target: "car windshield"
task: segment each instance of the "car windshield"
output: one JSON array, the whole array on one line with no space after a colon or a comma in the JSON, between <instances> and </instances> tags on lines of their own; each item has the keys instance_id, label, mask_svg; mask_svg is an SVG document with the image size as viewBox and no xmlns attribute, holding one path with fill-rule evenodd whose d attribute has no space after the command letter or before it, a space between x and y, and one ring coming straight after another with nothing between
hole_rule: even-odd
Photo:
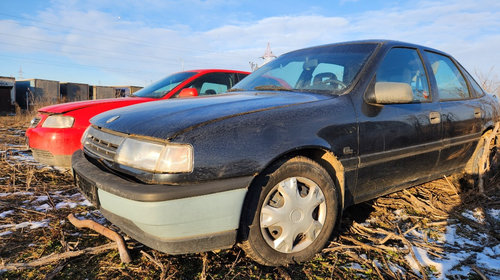
<instances>
[{"instance_id":1,"label":"car windshield","mask_svg":"<svg viewBox=\"0 0 500 280\"><path fill-rule=\"evenodd\" d=\"M174 88L178 85L194 75L198 72L181 72L169 76L146 87L134 93L133 92L133 96L139 97L160 98L164 96Z\"/></svg>"},{"instance_id":2,"label":"car windshield","mask_svg":"<svg viewBox=\"0 0 500 280\"><path fill-rule=\"evenodd\" d=\"M372 43L352 43L354 44L332 45L310 48L296 51L285 54L266 64L244 79L233 87L232 91L246 90L247 91L275 90L284 91L301 91L340 94L350 86L362 67L377 45Z\"/></svg>"}]
</instances>

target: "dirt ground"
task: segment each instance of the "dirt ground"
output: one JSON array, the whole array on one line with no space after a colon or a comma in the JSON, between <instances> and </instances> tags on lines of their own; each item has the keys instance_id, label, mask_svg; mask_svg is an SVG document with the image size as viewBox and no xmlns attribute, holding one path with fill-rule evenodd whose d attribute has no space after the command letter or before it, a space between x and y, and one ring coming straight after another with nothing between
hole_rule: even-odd
<instances>
[{"instance_id":1,"label":"dirt ground","mask_svg":"<svg viewBox=\"0 0 500 280\"><path fill-rule=\"evenodd\" d=\"M130 264L121 264L118 250L105 245L111 241L87 229L78 229L68 222L67 215L72 213L79 218L92 219L117 231L75 188L69 170L56 169L36 163L25 145L24 132L30 120L20 117L0 117L0 279L331 279L500 279L500 173L496 165L486 182L485 195L479 195L473 179L458 174L379 198L347 209L336 232L332 237L329 246L309 262L281 267L265 267L251 261L237 245L230 250L177 256L171 256L149 248L133 240L126 240L133 260Z\"/></svg>"}]
</instances>

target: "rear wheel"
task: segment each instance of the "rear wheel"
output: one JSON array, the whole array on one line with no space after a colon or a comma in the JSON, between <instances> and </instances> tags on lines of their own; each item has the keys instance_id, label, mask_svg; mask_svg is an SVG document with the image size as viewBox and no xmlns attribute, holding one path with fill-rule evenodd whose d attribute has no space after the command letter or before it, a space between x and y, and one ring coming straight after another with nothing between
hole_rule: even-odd
<instances>
[{"instance_id":1,"label":"rear wheel","mask_svg":"<svg viewBox=\"0 0 500 280\"><path fill-rule=\"evenodd\" d=\"M339 206L336 188L332 179L326 171L317 163L305 157L296 157L277 164L251 188L244 209L246 217L242 220L242 228L245 232L241 246L249 256L261 264L273 266L305 261L311 258L324 247L330 236L336 221Z\"/></svg>"}]
</instances>

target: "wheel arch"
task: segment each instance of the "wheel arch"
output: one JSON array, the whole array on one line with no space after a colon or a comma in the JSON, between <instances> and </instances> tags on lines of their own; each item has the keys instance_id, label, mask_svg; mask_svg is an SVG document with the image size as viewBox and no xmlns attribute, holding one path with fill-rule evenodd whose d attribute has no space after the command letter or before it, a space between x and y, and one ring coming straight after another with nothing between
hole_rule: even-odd
<instances>
[{"instance_id":1,"label":"wheel arch","mask_svg":"<svg viewBox=\"0 0 500 280\"><path fill-rule=\"evenodd\" d=\"M486 134L491 133L496 133L493 136L494 141L497 146L499 145L499 139L498 132L500 131L499 126L500 128L500 122L496 122L490 121L484 127L484 128L481 133L481 137L471 157L466 164L465 169L464 168L465 173L474 175L478 175L479 171L478 167L477 166L478 162L477 161L477 155L482 152L481 151L483 144L481 141L483 141Z\"/></svg>"},{"instance_id":2,"label":"wheel arch","mask_svg":"<svg viewBox=\"0 0 500 280\"><path fill-rule=\"evenodd\" d=\"M276 157L265 166L262 170L256 177L261 174L265 173L269 168L279 161L288 159L299 156L303 156L308 158L316 162L325 169L332 179L336 184L340 192L340 196L341 210L344 206L345 186L345 176L344 167L332 151L324 147L318 146L306 146L304 147L298 148L284 153ZM251 184L253 184L253 180Z\"/></svg>"},{"instance_id":3,"label":"wheel arch","mask_svg":"<svg viewBox=\"0 0 500 280\"><path fill-rule=\"evenodd\" d=\"M240 226L238 230L238 241L244 240L246 237L247 230L241 227L249 222L245 220L245 211L253 211L257 209L247 209L248 201L257 198L251 197L257 192L252 192L250 189L255 186L263 184L261 180L266 180L260 175L267 173L278 162L287 160L298 156L302 156L310 159L316 162L327 171L339 190L339 201L340 205L338 212L337 223L339 222L344 208L345 200L345 182L344 167L335 155L327 148L319 146L306 146L286 152L276 157L267 164L260 172L256 173L253 179L249 185L249 190L246 195L240 217Z\"/></svg>"}]
</instances>

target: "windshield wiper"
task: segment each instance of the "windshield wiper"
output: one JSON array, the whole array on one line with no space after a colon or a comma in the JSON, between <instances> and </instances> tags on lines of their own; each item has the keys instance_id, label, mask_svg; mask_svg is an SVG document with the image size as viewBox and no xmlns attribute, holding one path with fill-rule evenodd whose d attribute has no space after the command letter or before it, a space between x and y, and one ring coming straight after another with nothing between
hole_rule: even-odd
<instances>
[{"instance_id":1,"label":"windshield wiper","mask_svg":"<svg viewBox=\"0 0 500 280\"><path fill-rule=\"evenodd\" d=\"M254 90L265 90L282 91L293 91L293 89L281 86L271 85L261 85L263 86L258 86L254 87Z\"/></svg>"}]
</instances>

